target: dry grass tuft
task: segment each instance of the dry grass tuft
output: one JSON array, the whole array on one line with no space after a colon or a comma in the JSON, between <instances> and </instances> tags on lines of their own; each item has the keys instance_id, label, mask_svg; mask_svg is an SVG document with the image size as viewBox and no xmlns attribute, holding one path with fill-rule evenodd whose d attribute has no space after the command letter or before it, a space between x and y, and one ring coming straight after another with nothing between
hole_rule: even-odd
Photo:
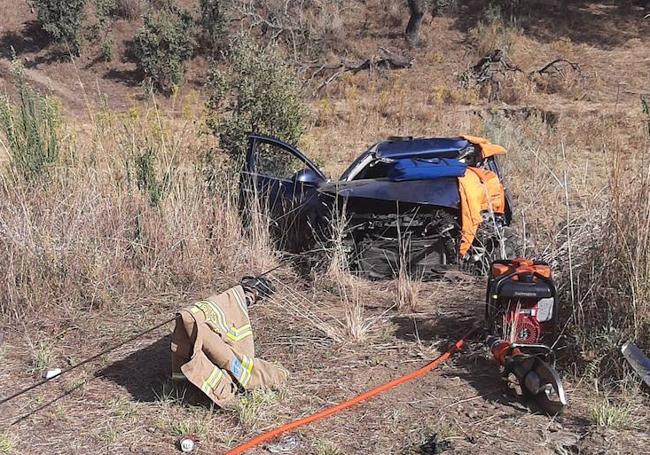
<instances>
[{"instance_id":1,"label":"dry grass tuft","mask_svg":"<svg viewBox=\"0 0 650 455\"><path fill-rule=\"evenodd\" d=\"M614 429L629 429L636 428L639 422L635 419L634 414L635 409L632 403L626 402L615 403L612 399L605 397L596 401L590 408L590 415L591 419L596 425Z\"/></svg>"},{"instance_id":2,"label":"dry grass tuft","mask_svg":"<svg viewBox=\"0 0 650 455\"><path fill-rule=\"evenodd\" d=\"M31 374L41 374L47 369L53 367L55 358L55 355L52 344L48 341L44 340L40 340L34 343L33 344L29 338L28 342L30 349L31 360L28 372Z\"/></svg>"},{"instance_id":3,"label":"dry grass tuft","mask_svg":"<svg viewBox=\"0 0 650 455\"><path fill-rule=\"evenodd\" d=\"M406 267L402 266L401 265L396 282L397 292L397 307L399 311L413 312L417 310L420 293L422 286L422 281L413 277L406 271Z\"/></svg>"},{"instance_id":4,"label":"dry grass tuft","mask_svg":"<svg viewBox=\"0 0 650 455\"><path fill-rule=\"evenodd\" d=\"M275 405L284 399L284 393L271 390L263 390L259 389L251 391L239 396L233 404L229 408L236 414L238 421L245 431L253 431L257 429L259 424L274 414Z\"/></svg>"},{"instance_id":5,"label":"dry grass tuft","mask_svg":"<svg viewBox=\"0 0 650 455\"><path fill-rule=\"evenodd\" d=\"M349 275L341 275L336 282L338 286L341 299L345 313L344 323L342 325L345 339L351 340L357 342L361 342L366 339L374 321L368 318L365 314L364 299L363 289L368 286L360 279Z\"/></svg>"},{"instance_id":6,"label":"dry grass tuft","mask_svg":"<svg viewBox=\"0 0 650 455\"><path fill-rule=\"evenodd\" d=\"M329 441L318 441L315 445L316 455L344 455L344 452L339 449L336 444Z\"/></svg>"},{"instance_id":7,"label":"dry grass tuft","mask_svg":"<svg viewBox=\"0 0 650 455\"><path fill-rule=\"evenodd\" d=\"M0 432L0 454L5 455L9 455L15 452L14 451L15 445L10 436L4 433L5 432Z\"/></svg>"},{"instance_id":8,"label":"dry grass tuft","mask_svg":"<svg viewBox=\"0 0 650 455\"><path fill-rule=\"evenodd\" d=\"M492 20L479 22L476 27L470 30L469 37L479 57L485 56L497 49L501 49L512 59L516 62L520 62L518 58L522 55L526 55L521 47L524 46L527 40L521 30L515 26L507 23L499 17L492 18Z\"/></svg>"}]
</instances>

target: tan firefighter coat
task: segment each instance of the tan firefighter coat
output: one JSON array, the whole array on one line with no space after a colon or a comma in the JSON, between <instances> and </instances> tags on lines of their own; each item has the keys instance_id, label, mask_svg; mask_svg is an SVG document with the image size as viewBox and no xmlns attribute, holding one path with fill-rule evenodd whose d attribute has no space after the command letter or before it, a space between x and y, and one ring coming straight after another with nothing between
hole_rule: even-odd
<instances>
[{"instance_id":1,"label":"tan firefighter coat","mask_svg":"<svg viewBox=\"0 0 650 455\"><path fill-rule=\"evenodd\" d=\"M171 342L172 360L172 379L186 379L206 394L217 405L222 406L235 395L239 387L244 389L267 388L276 387L287 380L289 374L285 369L255 357L253 335L248 314L247 296L241 286L236 286L220 294L212 296L180 311L177 316L176 323Z\"/></svg>"}]
</instances>

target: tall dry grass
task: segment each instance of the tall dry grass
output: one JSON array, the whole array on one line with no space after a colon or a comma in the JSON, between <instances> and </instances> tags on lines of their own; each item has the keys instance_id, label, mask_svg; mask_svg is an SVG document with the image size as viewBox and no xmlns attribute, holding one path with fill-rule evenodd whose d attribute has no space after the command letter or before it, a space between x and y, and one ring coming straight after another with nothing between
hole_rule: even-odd
<instances>
[{"instance_id":1,"label":"tall dry grass","mask_svg":"<svg viewBox=\"0 0 650 455\"><path fill-rule=\"evenodd\" d=\"M276 261L263 220L258 220L250 235L243 235L237 207L238 176L211 151L210 141L197 130L201 119L191 118L183 120L169 118L160 112L154 102L148 109L133 109L124 115L106 111L93 113L90 123L78 129L71 121L64 126L67 133L60 138L60 159L49 169L49 176L36 182L17 178L6 166L0 178L0 259L5 265L0 273L0 311L5 321L26 317L57 326L64 320L73 320L94 309L110 310L131 302L157 301L162 295L182 297L232 284L233 277L252 272L261 272ZM2 143L8 156L16 152Z\"/></svg>"},{"instance_id":2,"label":"tall dry grass","mask_svg":"<svg viewBox=\"0 0 650 455\"><path fill-rule=\"evenodd\" d=\"M650 149L650 137L646 137L642 147L631 149L617 144L610 154L610 175L607 182L608 198L600 228L595 240L596 248L589 252L589 267L577 271L577 279L584 283L581 288L587 288L586 297L575 309L575 335L585 341L582 348L591 371L597 376L612 374L620 376L626 371L620 360L619 348L625 342L631 339L647 351L650 349L650 167L644 157Z\"/></svg>"},{"instance_id":3,"label":"tall dry grass","mask_svg":"<svg viewBox=\"0 0 650 455\"><path fill-rule=\"evenodd\" d=\"M649 184L650 168L645 157L650 149L648 138L644 131L639 113L604 113L596 117L563 119L555 126L547 125L540 116L523 119L492 118L483 125L487 135L510 150L503 163L506 184L514 200L518 230L524 238L525 255L547 260L554 268L561 295L560 336L558 344L569 348L568 361L575 361L596 377L623 376L625 369L619 347L627 340L633 340L647 350L650 346L648 334L650 319L650 197Z\"/></svg>"}]
</instances>

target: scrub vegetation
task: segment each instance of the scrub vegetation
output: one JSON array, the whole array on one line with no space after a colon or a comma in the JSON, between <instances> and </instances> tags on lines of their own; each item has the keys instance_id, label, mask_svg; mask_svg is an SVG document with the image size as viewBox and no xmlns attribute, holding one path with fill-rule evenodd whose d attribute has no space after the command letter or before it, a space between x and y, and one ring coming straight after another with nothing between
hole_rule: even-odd
<instances>
[{"instance_id":1,"label":"scrub vegetation","mask_svg":"<svg viewBox=\"0 0 650 455\"><path fill-rule=\"evenodd\" d=\"M238 167L245 153L247 131L254 130L294 142L335 179L369 144L393 135L435 136L482 135L510 150L501 162L524 254L548 260L554 269L562 300L561 330L556 349L571 401L567 414L554 420L519 409L504 392L497 370L477 346L440 371L297 434L299 453L412 453L438 429L454 428L454 435L438 434L458 453L528 453L532 440L541 453L595 453L607 446L613 452L647 447L648 394L620 355L620 345L631 339L650 354L650 131L647 9L625 1L448 1L444 2L324 1L119 0L96 2L34 2L34 13L24 4L0 23L0 105L0 315L1 384L29 385L48 368L63 368L172 315L176 309L252 274L285 264L269 276L278 293L250 310L259 356L282 363L293 375L286 391L245 395L226 411L212 408L197 392L168 382L169 339L156 332L95 364L102 372L65 376L1 412L0 453L175 453L174 440L188 431L200 436L201 452L219 453L268 428L342 400L418 367L483 316L484 280L461 273L443 282L423 283L401 272L395 282L368 282L349 275L338 236L319 253L335 259L306 276L288 265L273 246L265 207L257 205L243 229L239 210ZM80 382L86 385L6 431L3 426ZM400 69L368 63L384 52L414 58L412 67ZM404 33L414 11L424 11L416 35ZM476 64L499 48L504 58L485 66ZM494 418L509 436L504 439L494 432ZM63 3L67 14L53 14Z\"/></svg>"}]
</instances>

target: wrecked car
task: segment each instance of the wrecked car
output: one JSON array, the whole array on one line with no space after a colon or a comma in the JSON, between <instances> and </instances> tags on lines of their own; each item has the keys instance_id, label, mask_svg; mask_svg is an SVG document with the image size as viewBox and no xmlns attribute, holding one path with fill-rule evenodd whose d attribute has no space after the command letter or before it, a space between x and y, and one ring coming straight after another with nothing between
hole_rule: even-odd
<instances>
[{"instance_id":1,"label":"wrecked car","mask_svg":"<svg viewBox=\"0 0 650 455\"><path fill-rule=\"evenodd\" d=\"M370 279L393 278L402 270L423 279L436 277L450 268L460 268L484 274L492 260L512 255L510 238L511 206L502 182L496 156L506 153L504 148L480 137L468 136L436 138L393 137L371 146L349 165L337 181L328 179L315 163L294 146L276 138L260 134L251 134L240 183L240 207L247 221L253 208L269 213L273 236L279 249L314 262L332 256L333 251L342 253L350 270Z\"/></svg>"}]
</instances>

